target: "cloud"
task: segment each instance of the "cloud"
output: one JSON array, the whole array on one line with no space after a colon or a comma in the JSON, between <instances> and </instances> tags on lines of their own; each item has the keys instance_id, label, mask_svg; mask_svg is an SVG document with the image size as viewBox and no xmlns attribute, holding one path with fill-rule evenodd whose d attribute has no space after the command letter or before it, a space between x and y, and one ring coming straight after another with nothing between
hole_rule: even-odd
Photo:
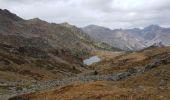
<instances>
[{"instance_id":1,"label":"cloud","mask_svg":"<svg viewBox=\"0 0 170 100\"><path fill-rule=\"evenodd\" d=\"M170 0L0 0L0 7L3 9L8 9L12 12L26 19L29 19L37 17L50 22L57 22L55 23L68 22L74 24L80 27L85 26L89 24L96 24L112 28L127 28L138 27L142 27L146 26L150 24L158 24L164 26L170 26L169 24L170 18L169 19L170 13Z\"/></svg>"}]
</instances>

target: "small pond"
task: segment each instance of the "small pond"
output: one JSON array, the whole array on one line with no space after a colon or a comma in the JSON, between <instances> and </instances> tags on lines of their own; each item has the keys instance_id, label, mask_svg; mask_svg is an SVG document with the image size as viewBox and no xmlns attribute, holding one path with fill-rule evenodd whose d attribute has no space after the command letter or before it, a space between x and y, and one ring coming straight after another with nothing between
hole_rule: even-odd
<instances>
[{"instance_id":1,"label":"small pond","mask_svg":"<svg viewBox=\"0 0 170 100\"><path fill-rule=\"evenodd\" d=\"M97 56L93 56L87 59L83 60L83 63L86 65L90 65L94 63L102 61L100 60L102 59Z\"/></svg>"}]
</instances>

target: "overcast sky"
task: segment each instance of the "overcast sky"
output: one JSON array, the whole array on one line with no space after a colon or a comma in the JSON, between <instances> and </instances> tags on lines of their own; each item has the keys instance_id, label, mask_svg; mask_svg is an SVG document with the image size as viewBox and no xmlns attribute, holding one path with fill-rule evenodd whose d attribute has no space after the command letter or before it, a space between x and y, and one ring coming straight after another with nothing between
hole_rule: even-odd
<instances>
[{"instance_id":1,"label":"overcast sky","mask_svg":"<svg viewBox=\"0 0 170 100\"><path fill-rule=\"evenodd\" d=\"M25 19L31 19L37 17L46 21L51 22L59 23L66 22L76 25L80 27L92 24L109 27L113 29L114 28L125 28L142 27L147 26L151 24L157 24L163 26L170 26L170 0L0 0L0 8L3 9L7 9Z\"/></svg>"}]
</instances>

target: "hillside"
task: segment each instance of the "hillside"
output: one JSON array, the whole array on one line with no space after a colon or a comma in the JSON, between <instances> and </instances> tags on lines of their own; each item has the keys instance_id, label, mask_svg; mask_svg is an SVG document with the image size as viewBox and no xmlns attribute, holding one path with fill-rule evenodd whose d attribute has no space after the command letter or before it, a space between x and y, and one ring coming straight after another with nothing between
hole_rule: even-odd
<instances>
[{"instance_id":1,"label":"hillside","mask_svg":"<svg viewBox=\"0 0 170 100\"><path fill-rule=\"evenodd\" d=\"M6 80L37 80L60 79L66 77L74 76L79 73L85 70L83 67L82 60L90 55L91 50L99 50L104 49L111 50L115 49L104 43L97 42L92 39L78 28L75 26L67 24L68 25L62 24L49 23L38 18L27 20L21 18L7 10L0 10L0 60L1 58L0 65L0 78Z\"/></svg>"},{"instance_id":2,"label":"hillside","mask_svg":"<svg viewBox=\"0 0 170 100\"><path fill-rule=\"evenodd\" d=\"M170 47L166 47L162 48L150 48L142 51L131 53L127 53L123 55L118 56L107 59L90 67L98 72L94 75L84 76L80 78L73 78L69 81L68 79L66 84L55 88L53 87L52 89L18 96L12 98L9 100L41 100L45 98L51 100L57 100L55 99L66 100L70 99L73 100L109 100L138 100L142 99L147 100L168 100L170 97L170 89L169 91L170 84L170 80L169 82L170 76L169 77L170 71L169 70L170 62ZM70 84L67 83L71 82Z\"/></svg>"}]
</instances>

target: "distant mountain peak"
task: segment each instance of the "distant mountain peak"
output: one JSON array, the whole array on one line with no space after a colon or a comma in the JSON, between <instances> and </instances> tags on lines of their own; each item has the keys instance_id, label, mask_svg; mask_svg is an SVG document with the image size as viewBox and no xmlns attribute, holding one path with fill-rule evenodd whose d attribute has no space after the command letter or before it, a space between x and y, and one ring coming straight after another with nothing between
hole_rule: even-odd
<instances>
[{"instance_id":1,"label":"distant mountain peak","mask_svg":"<svg viewBox=\"0 0 170 100\"><path fill-rule=\"evenodd\" d=\"M84 27L100 27L105 28L102 26L97 25L93 24L91 24L89 25Z\"/></svg>"},{"instance_id":2,"label":"distant mountain peak","mask_svg":"<svg viewBox=\"0 0 170 100\"><path fill-rule=\"evenodd\" d=\"M91 24L87 26L85 27L102 27L102 26Z\"/></svg>"},{"instance_id":3,"label":"distant mountain peak","mask_svg":"<svg viewBox=\"0 0 170 100\"><path fill-rule=\"evenodd\" d=\"M150 30L158 30L162 28L158 25L150 25L146 27L143 29L147 31Z\"/></svg>"},{"instance_id":4,"label":"distant mountain peak","mask_svg":"<svg viewBox=\"0 0 170 100\"><path fill-rule=\"evenodd\" d=\"M160 47L164 47L163 43L161 42L156 42L158 43L154 43L153 46Z\"/></svg>"},{"instance_id":5,"label":"distant mountain peak","mask_svg":"<svg viewBox=\"0 0 170 100\"><path fill-rule=\"evenodd\" d=\"M92 25L85 26L84 29L96 29L94 30L98 29L103 30L107 30L111 31L111 29L106 27L97 25L91 24Z\"/></svg>"}]
</instances>

